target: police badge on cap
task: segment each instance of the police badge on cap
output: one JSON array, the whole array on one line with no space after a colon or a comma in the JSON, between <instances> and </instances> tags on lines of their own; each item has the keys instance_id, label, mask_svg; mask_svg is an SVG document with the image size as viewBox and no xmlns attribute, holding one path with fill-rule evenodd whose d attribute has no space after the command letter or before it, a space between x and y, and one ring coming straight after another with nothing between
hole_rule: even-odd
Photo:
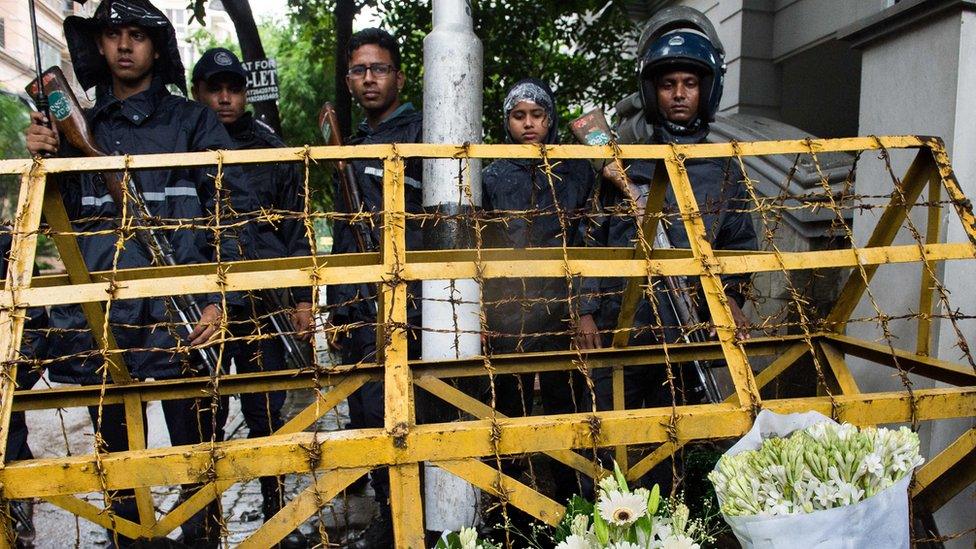
<instances>
[{"instance_id":1,"label":"police badge on cap","mask_svg":"<svg viewBox=\"0 0 976 549\"><path fill-rule=\"evenodd\" d=\"M232 52L224 48L214 48L205 52L195 66L192 73L192 81L194 84L202 80L207 81L218 75L225 74L231 75L245 81L247 80L247 72L236 55Z\"/></svg>"}]
</instances>

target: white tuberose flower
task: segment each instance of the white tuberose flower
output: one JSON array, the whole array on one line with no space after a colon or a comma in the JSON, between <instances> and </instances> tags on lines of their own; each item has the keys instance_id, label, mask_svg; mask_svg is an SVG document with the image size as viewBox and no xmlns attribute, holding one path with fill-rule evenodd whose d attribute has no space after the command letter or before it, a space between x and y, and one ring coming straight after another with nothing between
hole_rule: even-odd
<instances>
[{"instance_id":1,"label":"white tuberose flower","mask_svg":"<svg viewBox=\"0 0 976 549\"><path fill-rule=\"evenodd\" d=\"M647 500L638 494L631 493L627 494L617 491L607 493L600 500L598 504L598 508L601 515L607 522L616 526L628 526L633 523L646 514L647 508Z\"/></svg>"}]
</instances>

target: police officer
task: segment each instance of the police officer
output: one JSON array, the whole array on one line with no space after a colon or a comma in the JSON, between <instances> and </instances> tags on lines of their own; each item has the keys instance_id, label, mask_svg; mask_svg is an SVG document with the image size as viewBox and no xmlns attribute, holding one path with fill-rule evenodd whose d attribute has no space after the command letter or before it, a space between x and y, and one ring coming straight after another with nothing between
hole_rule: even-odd
<instances>
[{"instance_id":1,"label":"police officer","mask_svg":"<svg viewBox=\"0 0 976 549\"><path fill-rule=\"evenodd\" d=\"M406 81L406 74L402 71L399 44L388 32L374 27L354 33L350 40L347 55L349 67L346 82L352 96L363 109L365 118L348 144L422 143L422 115L409 103L403 103L398 96ZM337 328L345 326L351 328L332 345L341 352L345 364L376 361L376 286L364 283L328 286L327 295L331 310L330 323ZM389 504L389 478L386 468L371 472L371 481L380 509L380 515L350 547L361 549L392 546L392 521ZM384 392L382 382L369 382L349 398L351 428L384 426ZM378 159L352 161L366 213L383 211L383 163ZM422 162L415 157L406 162L404 179L406 210L411 213L422 213ZM346 220L336 220L333 226L333 254L359 252L354 229ZM407 325L420 326L420 283L408 284ZM419 220L407 219L406 249L415 250L423 248ZM412 333L408 338L408 355L413 359L420 359L419 337ZM381 220L377 218L371 226L364 220L374 243L379 242ZM343 200L336 198L337 212L349 214ZM342 192L337 182L333 196L340 197Z\"/></svg>"},{"instance_id":2,"label":"police officer","mask_svg":"<svg viewBox=\"0 0 976 549\"><path fill-rule=\"evenodd\" d=\"M304 180L296 163L265 164L244 166L251 205L259 211L276 212L284 217L272 223L261 215L249 222L242 243L242 255L247 259L263 259L308 256L311 252L302 217L304 210ZM192 72L192 96L216 113L239 149L253 149L286 147L272 128L255 118L246 109L247 73L235 54L225 48L215 48L204 52ZM284 336L308 341L312 335L312 291L308 286L288 291L295 304L292 311L279 311L274 303L267 302L270 292L283 293L279 288L260 293L251 291L246 295L244 315L248 317L232 324L231 332L237 340L232 345L231 354L238 374L286 369L285 348L267 321L269 314L289 314L295 333ZM267 436L282 426L281 410L285 400L285 391L241 394L241 409L251 438ZM264 520L270 519L283 506L280 477L260 477ZM281 548L305 546L301 533L295 530L280 543Z\"/></svg>"},{"instance_id":3,"label":"police officer","mask_svg":"<svg viewBox=\"0 0 976 549\"><path fill-rule=\"evenodd\" d=\"M47 311L42 307L32 307L27 310L20 350L20 360L17 365L16 382L16 390L30 390L40 378L40 369L35 361L46 358L48 318ZM6 461L26 460L35 458L28 443L28 428L24 411L12 411L8 428L5 456ZM10 502L10 515L14 522L17 543L15 547L32 547L35 534L33 523L33 502L29 500L16 500ZM0 278L6 278L12 241L11 226L0 228Z\"/></svg>"},{"instance_id":4,"label":"police officer","mask_svg":"<svg viewBox=\"0 0 976 549\"><path fill-rule=\"evenodd\" d=\"M721 98L724 69L722 54L701 30L683 27L666 31L650 42L640 60L640 94L643 104L643 117L651 132L650 143L701 143L705 141ZM758 243L750 215L748 194L742 183L743 176L736 161L727 159L688 159L685 164L695 197L702 210L702 220L712 247L721 250L756 250ZM620 296L626 280L605 278L585 281L578 345L585 349L609 345L620 309ZM621 177L612 164L605 169L601 192L601 212L589 234L590 244L600 246L633 246L637 236L635 219L627 215L624 196L612 179ZM626 408L652 407L672 404L663 368L629 367L624 370ZM644 345L656 343L662 336L675 343L680 336L679 321L663 304L668 297L661 291L656 293L660 318L656 318L651 304L645 295L640 302L635 315L631 344ZM750 279L748 275L725 275L723 281L733 315L742 337L748 337L748 322L741 309ZM690 248L688 236L680 220L673 191L667 190L663 213L676 220L665 228L673 247ZM633 183L644 189L650 184L655 164L644 160L630 163L627 172ZM597 373L597 399L600 409L612 409L612 385L609 369ZM694 383L690 374L677 381L679 399L693 402L701 398L701 388ZM670 478L656 479L666 486Z\"/></svg>"},{"instance_id":5,"label":"police officer","mask_svg":"<svg viewBox=\"0 0 976 549\"><path fill-rule=\"evenodd\" d=\"M581 230L587 211L587 202L595 186L596 179L589 161L570 159L552 163L548 175L542 161L531 159L498 159L483 170L483 208L488 221L484 234L485 246L499 248L580 247L585 245ZM489 279L484 286L485 310L490 336L488 340L491 353L539 352L571 349L571 320L576 301L578 279L568 283L565 277L521 279ZM546 82L531 78L519 81L508 91L503 106L503 120L507 141L520 144L558 144L558 116L555 96ZM585 379L577 372L554 371L539 373L543 407L546 414L572 413L592 409L592 400ZM535 374L495 376L495 407L504 415L514 417L530 415L534 396ZM583 493L572 470L558 463L553 469L557 499L564 503L575 493ZM507 475L517 475L522 470L515 461L505 466ZM511 212L528 212L532 214L513 217Z\"/></svg>"},{"instance_id":6,"label":"police officer","mask_svg":"<svg viewBox=\"0 0 976 549\"><path fill-rule=\"evenodd\" d=\"M114 154L174 153L235 148L233 143L215 114L204 106L169 92L167 85L174 85L186 94L184 71L173 26L148 0L103 0L91 18L67 17L64 30L77 79L84 89L95 88L96 105L84 112L99 148ZM132 376L138 379L165 379L197 374L200 369L196 352L174 351L178 344L204 345L214 335L224 299L218 294L196 296L203 307L201 321L185 336L180 329L178 320L162 298L115 300L111 309L112 330ZM89 271L112 270L121 204L115 203L101 174L86 173L59 178L62 196ZM174 168L138 172L137 176L150 212L161 219L184 219L196 224L224 205L218 198L212 168ZM58 306L51 309L51 348L64 358L50 365L52 381L87 384L101 384L101 356L97 353L79 306ZM210 401L170 400L161 402L173 446L199 443L217 436L211 429ZM171 242L177 264L213 262L218 256L209 227L188 227L163 233ZM81 155L52 129L40 124L44 117L36 112L27 133L27 148L33 154ZM127 450L125 415L121 405L108 405L101 408L101 434L108 452ZM220 532L216 525L204 524L203 512L183 525L183 538L200 546L216 546ZM129 239L118 256L118 269L151 266L149 252L135 239ZM113 509L119 516L138 521L135 503L129 490L114 494ZM246 201L239 168L229 167L224 170L223 185L226 193ZM220 238L220 259L239 259L238 242L228 231ZM241 305L240 295L229 293L225 302L232 307ZM131 540L115 535L112 541L127 545ZM100 409L89 408L94 424Z\"/></svg>"}]
</instances>

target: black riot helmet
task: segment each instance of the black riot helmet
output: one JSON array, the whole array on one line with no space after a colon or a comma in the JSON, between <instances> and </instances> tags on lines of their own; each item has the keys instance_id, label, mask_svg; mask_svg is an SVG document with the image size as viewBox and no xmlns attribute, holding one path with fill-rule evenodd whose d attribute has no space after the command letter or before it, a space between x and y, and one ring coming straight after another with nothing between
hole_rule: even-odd
<instances>
[{"instance_id":1,"label":"black riot helmet","mask_svg":"<svg viewBox=\"0 0 976 549\"><path fill-rule=\"evenodd\" d=\"M660 10L647 24L638 44L639 62L638 70L640 95L646 120L652 124L664 122L657 106L657 99L654 79L664 71L686 69L698 74L701 82L700 87L699 118L706 123L714 120L722 95L725 71L724 48L713 26L704 14L692 8L679 6Z\"/></svg>"}]
</instances>

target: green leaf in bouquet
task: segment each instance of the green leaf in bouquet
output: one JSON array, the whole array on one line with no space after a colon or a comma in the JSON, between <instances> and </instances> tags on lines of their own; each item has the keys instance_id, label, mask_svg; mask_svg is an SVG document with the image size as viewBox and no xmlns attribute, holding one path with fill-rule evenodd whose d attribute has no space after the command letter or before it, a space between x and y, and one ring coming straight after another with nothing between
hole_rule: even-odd
<instances>
[{"instance_id":1,"label":"green leaf in bouquet","mask_svg":"<svg viewBox=\"0 0 976 549\"><path fill-rule=\"evenodd\" d=\"M649 518L656 515L660 504L660 486L655 483L650 492L650 497L649 495L647 509Z\"/></svg>"},{"instance_id":2,"label":"green leaf in bouquet","mask_svg":"<svg viewBox=\"0 0 976 549\"><path fill-rule=\"evenodd\" d=\"M435 549L461 549L461 543L459 535L457 532L452 532L447 535L439 538L435 546Z\"/></svg>"},{"instance_id":3,"label":"green leaf in bouquet","mask_svg":"<svg viewBox=\"0 0 976 549\"><path fill-rule=\"evenodd\" d=\"M625 493L629 493L630 491L625 477L621 471L615 460L614 462L614 475L616 479L621 491Z\"/></svg>"},{"instance_id":4,"label":"green leaf in bouquet","mask_svg":"<svg viewBox=\"0 0 976 549\"><path fill-rule=\"evenodd\" d=\"M599 543L604 546L609 542L610 534L609 528L606 522L600 514L598 509L594 508L592 515L593 517L594 533L596 536Z\"/></svg>"},{"instance_id":5,"label":"green leaf in bouquet","mask_svg":"<svg viewBox=\"0 0 976 549\"><path fill-rule=\"evenodd\" d=\"M571 534L571 526L575 517L581 515L592 515L594 511L594 504L579 495L574 495L569 501L567 506L565 515L556 528L553 535L554 540L558 543L566 539Z\"/></svg>"}]
</instances>

